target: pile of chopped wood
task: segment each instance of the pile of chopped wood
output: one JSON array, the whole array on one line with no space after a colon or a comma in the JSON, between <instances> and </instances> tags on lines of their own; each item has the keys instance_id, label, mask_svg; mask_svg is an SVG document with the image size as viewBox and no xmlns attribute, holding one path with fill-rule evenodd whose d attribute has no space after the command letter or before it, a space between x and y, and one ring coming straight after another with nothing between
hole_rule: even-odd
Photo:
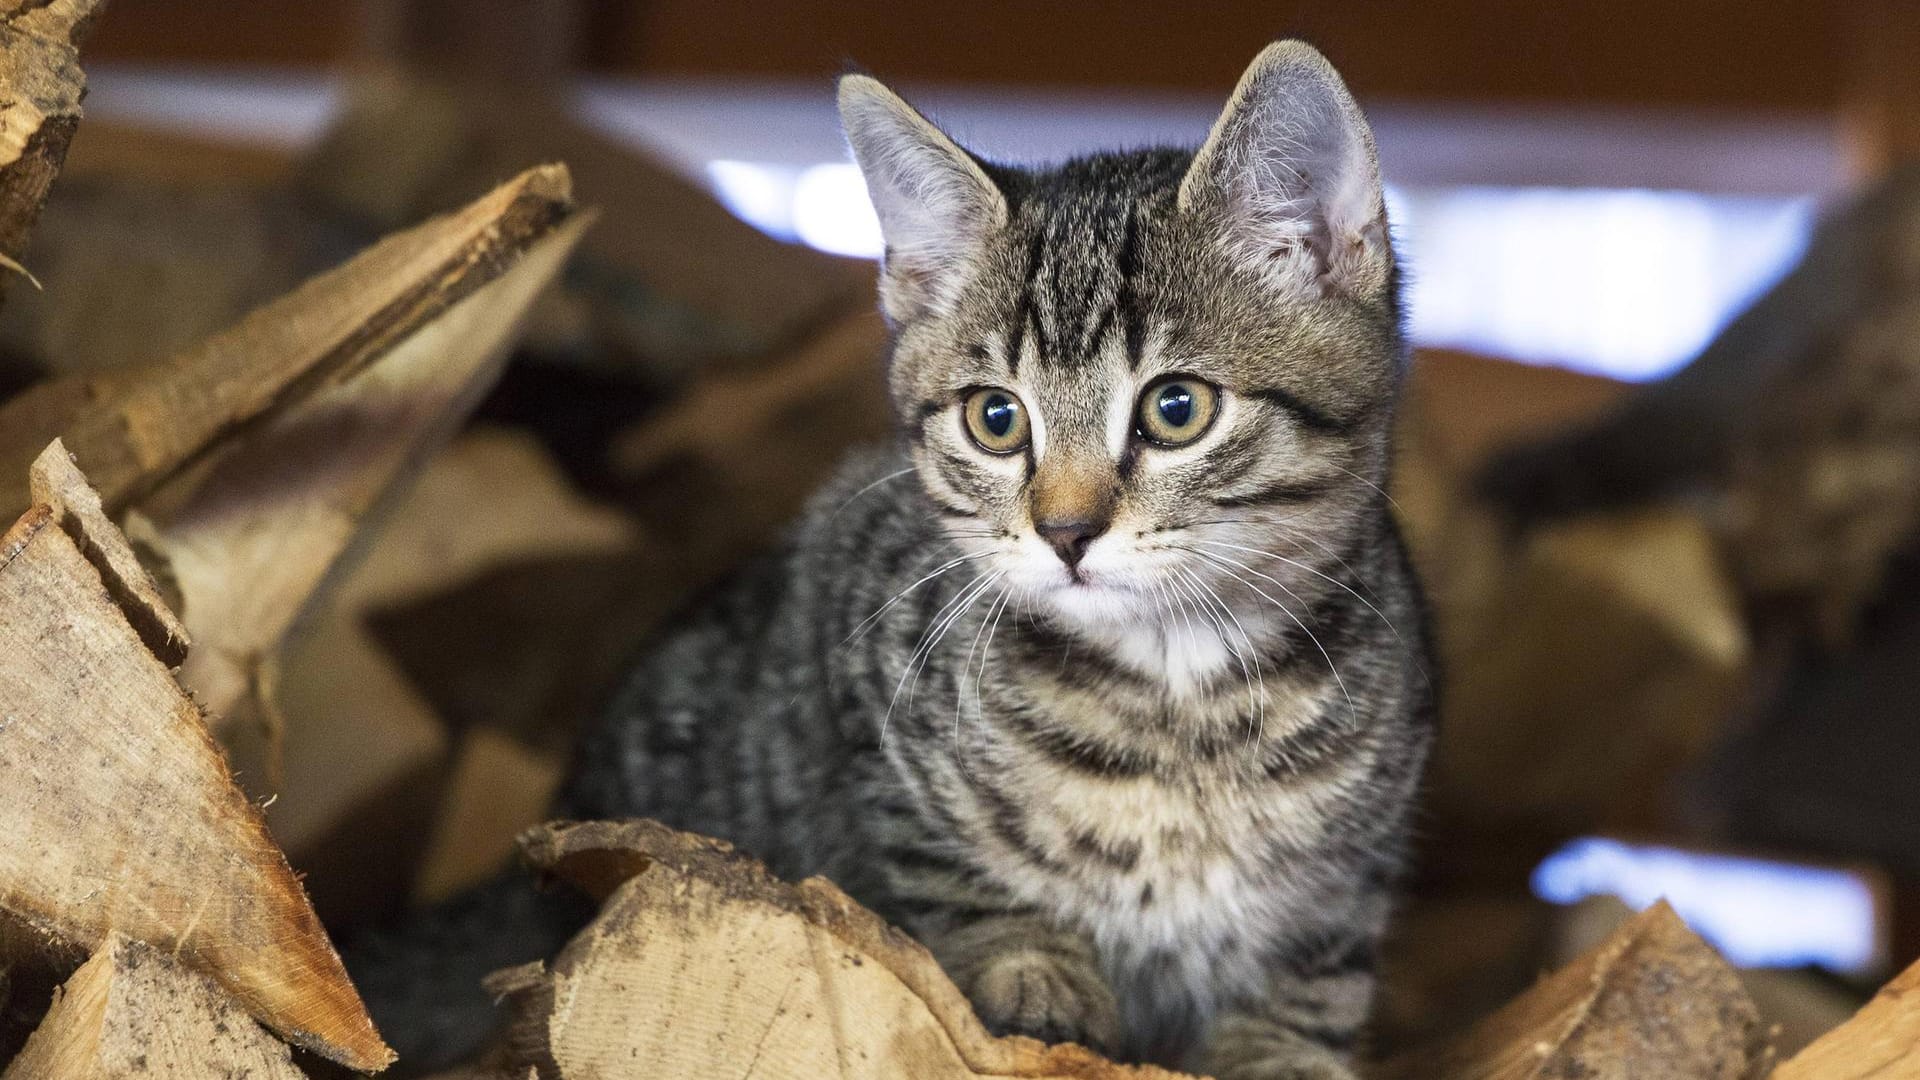
<instances>
[{"instance_id":1,"label":"pile of chopped wood","mask_svg":"<svg viewBox=\"0 0 1920 1080\"><path fill-rule=\"evenodd\" d=\"M376 1033L328 935L461 890L511 858L598 901L600 916L550 962L495 973L505 1036L458 1076L569 1079L719 1076L1170 1077L1023 1039L990 1037L925 950L822 880L785 884L723 844L644 822L540 824L575 730L637 641L776 530L846 447L886 431L868 270L760 238L681 181L580 127L556 104L385 75L362 83L333 133L297 162L106 131L75 140L83 82L75 51L98 0L0 3L0 257L46 271L46 294L14 292L0 330L0 551L0 1057L6 1078L297 1076L386 1069L406 1033ZM1399 501L1438 597L1459 698L1435 786L1451 891L1417 897L1396 940L1386 1011L1404 1034L1378 1075L1398 1078L1598 1077L1833 1078L1920 1074L1920 967L1775 1069L1774 1030L1735 972L1664 907L1654 907L1478 1023L1439 1021L1469 970L1519 972L1488 991L1508 997L1539 969L1515 928L1533 925L1532 900L1477 891L1572 832L1658 827L1662 781L1710 740L1747 664L1745 642L1698 524L1675 514L1547 530L1514 552L1460 491L1480 437L1430 423L1486 371L1465 360L1424 364L1408 424ZM72 140L73 200L48 202L42 246L27 243ZM1612 391L1578 382L1527 387L1531 401L1565 393L1572 413ZM1486 780L1516 757L1532 761L1531 786ZM1529 675L1544 664L1561 672L1550 690ZM1555 637L1576 610L1580 645Z\"/></svg>"}]
</instances>

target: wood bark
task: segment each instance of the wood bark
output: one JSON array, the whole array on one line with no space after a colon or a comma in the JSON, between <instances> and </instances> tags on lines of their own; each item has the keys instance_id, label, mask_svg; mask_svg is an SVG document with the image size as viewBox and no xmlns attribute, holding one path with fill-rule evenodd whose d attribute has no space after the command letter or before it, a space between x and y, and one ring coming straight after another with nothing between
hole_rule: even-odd
<instances>
[{"instance_id":1,"label":"wood bark","mask_svg":"<svg viewBox=\"0 0 1920 1080\"><path fill-rule=\"evenodd\" d=\"M513 1034L499 1076L525 1076L530 1068L542 1080L645 1080L741 1075L970 1080L976 1077L1095 1080L1176 1080L1162 1069L1115 1065L1080 1047L990 1036L927 951L819 877L787 885L727 845L643 821L541 826L521 840L528 859L605 900L600 916L546 968L538 963L500 973L489 985L507 996Z\"/></svg>"},{"instance_id":2,"label":"wood bark","mask_svg":"<svg viewBox=\"0 0 1920 1080\"><path fill-rule=\"evenodd\" d=\"M78 62L78 47L95 20L104 0L0 0L0 94L7 106L0 110L0 256L17 267L25 256L28 239L79 122L86 81Z\"/></svg>"},{"instance_id":3,"label":"wood bark","mask_svg":"<svg viewBox=\"0 0 1920 1080\"><path fill-rule=\"evenodd\" d=\"M354 1068L376 1070L391 1060L300 887L254 806L236 786L193 701L180 689L168 667L181 636L122 536L103 520L97 499L56 441L34 465L31 508L0 539L0 793L0 908L49 936L85 948L99 947L114 931L161 946L219 982L244 1008L292 1041Z\"/></svg>"},{"instance_id":4,"label":"wood bark","mask_svg":"<svg viewBox=\"0 0 1920 1080\"><path fill-rule=\"evenodd\" d=\"M262 1029L208 977L185 966L162 951L113 932L60 990L48 1014L4 1074L4 1080L132 1080L145 1077L243 1077L252 1080L300 1080L306 1075L293 1064L289 1048Z\"/></svg>"},{"instance_id":5,"label":"wood bark","mask_svg":"<svg viewBox=\"0 0 1920 1080\"><path fill-rule=\"evenodd\" d=\"M1760 1019L1733 969L1662 902L1635 917L1599 945L1445 1046L1396 1058L1377 1073L1378 1080L1549 1080L1567 1077L1651 1078L1670 1077L1697 1080L1744 1080L1762 1075L1770 1058L1761 1044Z\"/></svg>"}]
</instances>

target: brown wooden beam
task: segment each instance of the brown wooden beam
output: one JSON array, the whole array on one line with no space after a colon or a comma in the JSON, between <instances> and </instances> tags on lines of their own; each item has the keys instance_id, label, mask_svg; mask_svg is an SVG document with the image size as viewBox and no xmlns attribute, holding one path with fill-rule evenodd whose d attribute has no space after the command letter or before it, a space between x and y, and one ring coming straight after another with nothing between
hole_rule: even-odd
<instances>
[{"instance_id":1,"label":"brown wooden beam","mask_svg":"<svg viewBox=\"0 0 1920 1080\"><path fill-rule=\"evenodd\" d=\"M579 7L582 62L605 74L827 78L853 62L900 81L1223 90L1263 42L1284 35L1302 35L1327 50L1363 98L1826 110L1845 101L1855 67L1849 44L1872 0L1397 0L1219 0L1202 4L1147 0L599 0ZM303 0L116 0L91 47L100 62L327 65L354 56L364 40L362 4L318 4ZM445 15L440 26L503 25L499 0L430 0ZM542 55L514 56L507 58L542 69Z\"/></svg>"},{"instance_id":2,"label":"brown wooden beam","mask_svg":"<svg viewBox=\"0 0 1920 1080\"><path fill-rule=\"evenodd\" d=\"M1920 160L1920 48L1920 8L1910 0L1864 0L1855 7L1849 27L1850 63L1843 113L1850 164L1860 177L1870 177Z\"/></svg>"},{"instance_id":3,"label":"brown wooden beam","mask_svg":"<svg viewBox=\"0 0 1920 1080\"><path fill-rule=\"evenodd\" d=\"M941 2L888 0L654 0L598 7L588 38L588 64L608 71L826 78L851 61L896 80L1220 90L1230 84L1262 43L1280 36L1304 36L1326 51L1361 96L1483 101L1539 101L1711 107L1830 108L1842 85L1845 4L1812 0L1554 0L1476 0L1472 3L1407 0L1331 3L1320 0L1250 0L1185 4L1156 0L952 0Z\"/></svg>"}]
</instances>

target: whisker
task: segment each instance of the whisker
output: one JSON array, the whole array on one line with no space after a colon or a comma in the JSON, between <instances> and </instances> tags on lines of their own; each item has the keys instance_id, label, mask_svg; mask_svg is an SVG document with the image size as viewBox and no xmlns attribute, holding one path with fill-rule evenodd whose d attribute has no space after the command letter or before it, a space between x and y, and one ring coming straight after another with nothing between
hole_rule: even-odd
<instances>
[{"instance_id":1,"label":"whisker","mask_svg":"<svg viewBox=\"0 0 1920 1080\"><path fill-rule=\"evenodd\" d=\"M1359 481L1376 491L1396 512L1404 515L1405 511L1382 486L1370 479L1340 465L1329 462L1332 467Z\"/></svg>"},{"instance_id":2,"label":"whisker","mask_svg":"<svg viewBox=\"0 0 1920 1080\"><path fill-rule=\"evenodd\" d=\"M839 644L843 648L868 631L885 612L898 603L914 590L969 561L990 556L992 551L960 555L930 573L907 586L862 620Z\"/></svg>"},{"instance_id":3,"label":"whisker","mask_svg":"<svg viewBox=\"0 0 1920 1080\"><path fill-rule=\"evenodd\" d=\"M1354 567L1333 548L1324 542L1304 533L1288 532L1282 538L1294 542L1310 544L1337 564L1350 575L1363 588L1377 598L1380 594Z\"/></svg>"},{"instance_id":4,"label":"whisker","mask_svg":"<svg viewBox=\"0 0 1920 1080\"><path fill-rule=\"evenodd\" d=\"M838 516L860 498L886 483L915 471L914 467L910 466L884 476L863 487L839 506L829 517L829 522L836 520Z\"/></svg>"},{"instance_id":5,"label":"whisker","mask_svg":"<svg viewBox=\"0 0 1920 1080\"><path fill-rule=\"evenodd\" d=\"M1233 622L1246 646L1247 652L1252 655L1255 669L1260 667L1259 651L1237 616L1212 587L1190 570L1184 570L1189 579L1211 599L1213 604ZM1266 700L1264 674L1261 680L1259 697L1250 701L1250 705L1254 710L1254 730L1251 734L1256 744L1264 739L1264 716ZM1252 678L1249 674L1249 694L1253 696ZM1247 664L1243 658L1241 662L1244 672Z\"/></svg>"},{"instance_id":6,"label":"whisker","mask_svg":"<svg viewBox=\"0 0 1920 1080\"><path fill-rule=\"evenodd\" d=\"M906 706L909 716L913 712L919 680L931 664L934 651L947 634L971 609L975 602L989 590L983 586L967 604L948 617L919 660L919 667L913 674L913 679L908 688ZM970 657L955 681L957 687L964 683L964 672L971 663ZM1005 575L1001 572L996 572L987 580L988 587Z\"/></svg>"},{"instance_id":7,"label":"whisker","mask_svg":"<svg viewBox=\"0 0 1920 1080\"><path fill-rule=\"evenodd\" d=\"M956 693L953 728L954 751L963 771L967 771L961 751L960 733L964 704L965 676L972 668L973 657L987 631L990 620L994 617L997 605L1006 599L1009 590L1003 590L999 597L989 604L987 616L983 618L970 645L962 667L960 678L956 679ZM980 705L976 696L976 709Z\"/></svg>"},{"instance_id":8,"label":"whisker","mask_svg":"<svg viewBox=\"0 0 1920 1080\"><path fill-rule=\"evenodd\" d=\"M910 675L916 692L919 674L924 669L934 650L950 629L972 606L975 601L1003 575L1005 571L994 571L981 578L977 578L941 611L953 610L943 618L937 614L934 623L922 637L923 644L911 655L891 700L882 724L881 741L883 749L885 733L902 691L906 688ZM908 692L908 707L911 712L914 693Z\"/></svg>"},{"instance_id":9,"label":"whisker","mask_svg":"<svg viewBox=\"0 0 1920 1080\"><path fill-rule=\"evenodd\" d=\"M1173 582L1156 582L1153 587L1162 592L1167 600L1167 637L1170 645L1173 637L1173 616L1177 605L1181 619L1181 626L1187 630L1187 649L1196 651L1200 650L1200 638L1194 635L1194 620L1186 598L1173 588Z\"/></svg>"},{"instance_id":10,"label":"whisker","mask_svg":"<svg viewBox=\"0 0 1920 1080\"><path fill-rule=\"evenodd\" d=\"M1359 719L1356 707L1330 655L1313 631L1295 614L1282 603L1247 579L1239 575L1220 558L1195 548L1188 551L1217 566L1257 594L1272 603L1297 625L1320 652L1349 707L1350 715L1357 725ZM1299 597L1281 584L1280 589L1299 601Z\"/></svg>"},{"instance_id":11,"label":"whisker","mask_svg":"<svg viewBox=\"0 0 1920 1080\"><path fill-rule=\"evenodd\" d=\"M1255 525L1264 527L1283 526L1291 523L1307 515L1308 511L1298 511L1294 513L1272 518L1241 517L1221 518L1203 518L1150 530L1148 534L1184 532L1202 526L1229 524Z\"/></svg>"},{"instance_id":12,"label":"whisker","mask_svg":"<svg viewBox=\"0 0 1920 1080\"><path fill-rule=\"evenodd\" d=\"M1405 640L1393 622L1370 601L1351 587L1307 564L1270 552L1245 546L1218 541L1203 541L1197 541L1204 545L1222 547L1243 551L1273 559L1314 575L1340 588L1361 602L1391 630L1403 649L1411 651ZM1235 560L1235 565L1283 587L1279 581Z\"/></svg>"},{"instance_id":13,"label":"whisker","mask_svg":"<svg viewBox=\"0 0 1920 1080\"><path fill-rule=\"evenodd\" d=\"M996 580L1001 572L997 572L975 577L936 613L908 659L884 717L880 734L880 746L884 751L886 732L899 697L923 652L929 655L939 639L934 636L936 628L943 637L945 629L952 622L946 615L950 610L956 618L970 606L973 600Z\"/></svg>"},{"instance_id":14,"label":"whisker","mask_svg":"<svg viewBox=\"0 0 1920 1080\"><path fill-rule=\"evenodd\" d=\"M1000 618L1004 615L1009 605L1013 588L1009 587L999 596L999 609L991 614L991 624L988 629L975 684L975 698L976 716L984 716L983 683L991 655L991 648ZM967 767L958 738L958 731L956 727L956 757L964 773L971 777L971 770Z\"/></svg>"},{"instance_id":15,"label":"whisker","mask_svg":"<svg viewBox=\"0 0 1920 1080\"><path fill-rule=\"evenodd\" d=\"M1176 578L1167 582L1168 593L1177 599L1181 609L1181 614L1187 633L1190 648L1197 652L1199 631L1194 622L1195 610L1190 588Z\"/></svg>"}]
</instances>

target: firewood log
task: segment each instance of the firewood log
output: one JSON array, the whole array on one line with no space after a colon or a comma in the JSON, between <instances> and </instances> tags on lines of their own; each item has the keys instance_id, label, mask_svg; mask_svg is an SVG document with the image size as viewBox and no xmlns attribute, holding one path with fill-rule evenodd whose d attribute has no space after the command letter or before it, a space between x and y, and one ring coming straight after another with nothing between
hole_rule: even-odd
<instances>
[{"instance_id":1,"label":"firewood log","mask_svg":"<svg viewBox=\"0 0 1920 1080\"><path fill-rule=\"evenodd\" d=\"M1773 1080L1908 1080L1920 1077L1920 963L1916 963L1884 987L1855 1017L1812 1043L1772 1073Z\"/></svg>"},{"instance_id":2,"label":"firewood log","mask_svg":"<svg viewBox=\"0 0 1920 1080\"><path fill-rule=\"evenodd\" d=\"M600 916L547 967L536 963L497 974L489 987L507 996L513 1020L503 1076L537 1075L542 1080L647 1080L742 1075L823 1076L970 1080L977 1077L1095 1080L1179 1080L1160 1068L1119 1066L1075 1045L1048 1046L1024 1037L992 1038L927 951L819 877L791 886L721 842L681 833L649 821L541 826L522 837L527 858L605 900Z\"/></svg>"},{"instance_id":3,"label":"firewood log","mask_svg":"<svg viewBox=\"0 0 1920 1080\"><path fill-rule=\"evenodd\" d=\"M693 372L771 356L849 311L871 308L872 265L773 240L728 213L706 191L636 148L614 140L579 120L570 101L518 85L464 83L389 71L356 79L348 88L339 119L300 166L298 188L317 205L350 219L392 229L470 198L488 182L541 161L566 160L583 199L606 210L604 221L585 242L565 289L573 329L559 334L573 363L585 362L616 378L676 381Z\"/></svg>"},{"instance_id":4,"label":"firewood log","mask_svg":"<svg viewBox=\"0 0 1920 1080\"><path fill-rule=\"evenodd\" d=\"M469 411L504 363L527 309L560 270L588 219L576 216L529 246L516 264L475 293L396 337L376 364L344 370L301 401L221 443L140 503L140 537L168 567L198 645L182 667L182 682L195 691L225 730L250 717L272 719L272 690L280 647L291 630L317 607L352 546L370 535L369 525Z\"/></svg>"},{"instance_id":5,"label":"firewood log","mask_svg":"<svg viewBox=\"0 0 1920 1080\"><path fill-rule=\"evenodd\" d=\"M0 95L5 95L6 109L0 109L0 256L17 267L25 254L28 238L79 122L86 81L77 61L77 49L96 17L102 0L53 0L47 4L23 0L0 0Z\"/></svg>"},{"instance_id":6,"label":"firewood log","mask_svg":"<svg viewBox=\"0 0 1920 1080\"><path fill-rule=\"evenodd\" d=\"M289 1048L262 1029L212 980L153 947L111 932L93 956L65 983L44 1020L5 1072L3 1080L131 1080L148 1077L245 1077L251 1080L301 1080L305 1074L293 1064Z\"/></svg>"},{"instance_id":7,"label":"firewood log","mask_svg":"<svg viewBox=\"0 0 1920 1080\"><path fill-rule=\"evenodd\" d=\"M84 948L99 947L113 931L157 945L216 980L249 1012L290 1040L351 1067L374 1071L391 1060L285 859L268 834L258 811L235 784L195 705L168 670L185 639L121 534L111 526L62 445L56 441L34 465L29 509L0 539L0 837L0 909L53 938Z\"/></svg>"},{"instance_id":8,"label":"firewood log","mask_svg":"<svg viewBox=\"0 0 1920 1080\"><path fill-rule=\"evenodd\" d=\"M544 166L530 170L459 211L393 236L268 305L193 349L137 370L53 380L0 405L0 513L16 513L27 504L18 477L51 438L62 436L115 515L234 429L351 378L465 298L501 276L535 240L553 231L568 215L571 186L564 166Z\"/></svg>"},{"instance_id":9,"label":"firewood log","mask_svg":"<svg viewBox=\"0 0 1920 1080\"><path fill-rule=\"evenodd\" d=\"M1759 1016L1733 969L1662 902L1637 916L1610 937L1449 1044L1399 1057L1377 1071L1377 1080L1545 1080L1562 1077L1618 1078L1622 1080L1745 1080L1762 1075L1771 1058L1762 1045Z\"/></svg>"}]
</instances>

